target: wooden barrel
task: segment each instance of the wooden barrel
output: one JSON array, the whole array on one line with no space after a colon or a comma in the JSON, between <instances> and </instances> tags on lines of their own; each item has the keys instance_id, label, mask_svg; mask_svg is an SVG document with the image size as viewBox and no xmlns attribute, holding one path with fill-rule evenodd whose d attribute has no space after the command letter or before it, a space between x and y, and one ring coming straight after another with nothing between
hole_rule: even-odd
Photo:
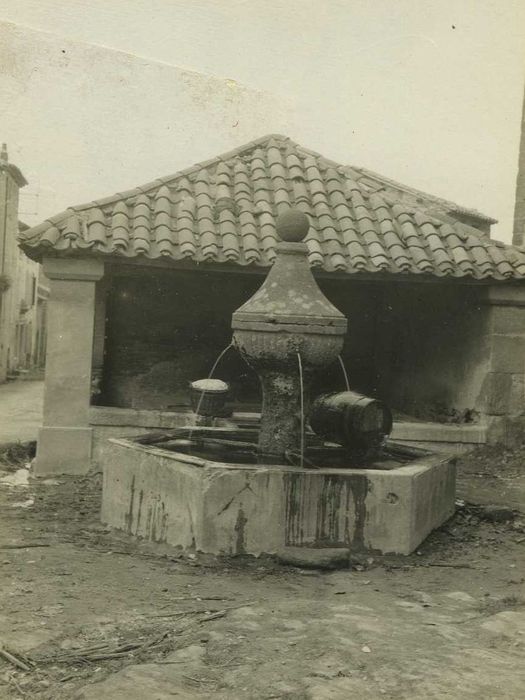
<instances>
[{"instance_id":1,"label":"wooden barrel","mask_svg":"<svg viewBox=\"0 0 525 700\"><path fill-rule=\"evenodd\" d=\"M349 448L362 450L372 448L380 445L384 438L390 434L392 427L392 415L387 406L380 401L350 391L320 395L312 404L309 419L310 425L314 432L324 440L342 445Z\"/></svg>"}]
</instances>

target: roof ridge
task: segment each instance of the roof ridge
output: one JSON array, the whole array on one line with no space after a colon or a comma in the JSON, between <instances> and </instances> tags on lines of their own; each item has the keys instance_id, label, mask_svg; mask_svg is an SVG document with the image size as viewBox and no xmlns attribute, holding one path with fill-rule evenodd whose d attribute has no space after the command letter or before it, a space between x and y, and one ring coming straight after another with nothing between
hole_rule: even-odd
<instances>
[{"instance_id":1,"label":"roof ridge","mask_svg":"<svg viewBox=\"0 0 525 700\"><path fill-rule=\"evenodd\" d=\"M459 205L451 200L428 193L385 176L362 166L350 166L365 176L413 195L419 195L430 201L444 205L450 208L450 210L459 213L469 214L481 220L491 223L497 223L497 219L484 214L475 209Z\"/></svg>"},{"instance_id":2,"label":"roof ridge","mask_svg":"<svg viewBox=\"0 0 525 700\"><path fill-rule=\"evenodd\" d=\"M333 160L316 151L303 146L295 142L290 139L287 139L288 143L294 146L302 153L308 155L312 157L320 160L328 166L341 171L345 171L352 168L352 166L343 164L339 162Z\"/></svg>"},{"instance_id":3,"label":"roof ridge","mask_svg":"<svg viewBox=\"0 0 525 700\"><path fill-rule=\"evenodd\" d=\"M115 203L140 192L146 194L157 187L168 184L176 180L220 162L225 161L263 144L273 139L280 142L286 142L298 148L303 148L285 135L275 133L271 133L253 140L238 147L220 154L210 159L203 160L167 176L163 176L142 185L137 186L129 190L122 191L106 197L100 198L81 204L67 208L76 212L85 210L97 206L104 206ZM64 218L67 210L51 218Z\"/></svg>"}]
</instances>

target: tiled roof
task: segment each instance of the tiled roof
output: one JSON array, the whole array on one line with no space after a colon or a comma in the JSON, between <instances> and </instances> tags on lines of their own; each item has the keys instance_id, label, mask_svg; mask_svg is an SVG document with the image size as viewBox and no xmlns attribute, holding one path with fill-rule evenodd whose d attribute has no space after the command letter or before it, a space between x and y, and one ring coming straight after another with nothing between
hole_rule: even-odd
<instances>
[{"instance_id":1,"label":"tiled roof","mask_svg":"<svg viewBox=\"0 0 525 700\"><path fill-rule=\"evenodd\" d=\"M273 135L260 139L229 153L129 191L110 197L74 207L21 234L19 243L30 256L39 258L54 251L61 254L119 256L123 258L165 258L177 261L186 259L198 263L231 263L243 265L268 266L274 260L276 243L275 216L292 205L304 211L310 218L311 226L307 241L311 266L344 273L411 273L443 276L505 279L525 277L525 251L490 239L481 229L492 220L477 212L462 209L451 203L410 189L362 169L342 166L304 148L284 137ZM465 216L479 229L453 218L455 213Z\"/></svg>"}]
</instances>

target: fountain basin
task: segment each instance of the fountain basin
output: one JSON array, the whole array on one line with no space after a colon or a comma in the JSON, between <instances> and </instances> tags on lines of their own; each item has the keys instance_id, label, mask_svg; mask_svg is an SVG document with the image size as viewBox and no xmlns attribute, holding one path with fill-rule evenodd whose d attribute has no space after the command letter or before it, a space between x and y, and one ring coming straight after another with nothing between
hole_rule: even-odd
<instances>
[{"instance_id":1,"label":"fountain basin","mask_svg":"<svg viewBox=\"0 0 525 700\"><path fill-rule=\"evenodd\" d=\"M285 465L238 464L222 463L143 444L136 439L111 439L105 458L102 512L102 521L111 526L148 540L166 543L186 550L221 555L276 555L285 560L300 547L314 564L317 556L320 564L326 559L326 550L332 548L347 550L350 555L364 552L410 554L435 529L453 514L455 506L455 459L449 455L428 453L393 469L329 468L309 469Z\"/></svg>"}]
</instances>

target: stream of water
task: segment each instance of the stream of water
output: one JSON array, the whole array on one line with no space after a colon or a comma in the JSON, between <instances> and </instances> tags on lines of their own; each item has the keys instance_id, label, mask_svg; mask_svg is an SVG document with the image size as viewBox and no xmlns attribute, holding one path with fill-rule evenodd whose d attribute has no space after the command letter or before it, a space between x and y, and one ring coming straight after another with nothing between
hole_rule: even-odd
<instances>
[{"instance_id":1,"label":"stream of water","mask_svg":"<svg viewBox=\"0 0 525 700\"><path fill-rule=\"evenodd\" d=\"M304 400L304 393L303 370L301 357L299 352L297 352L298 364L299 368L300 386L300 429L301 433L300 438L300 466L304 468L304 464L305 442L304 440L305 436L305 431Z\"/></svg>"},{"instance_id":2,"label":"stream of water","mask_svg":"<svg viewBox=\"0 0 525 700\"><path fill-rule=\"evenodd\" d=\"M220 362L224 356L231 349L235 347L232 341L230 344L223 349L216 359L206 379L212 379L215 372ZM204 396L206 393L205 389L201 392L197 406L195 412L196 416L199 416L199 413ZM189 434L189 438L191 441L192 432L191 430Z\"/></svg>"},{"instance_id":3,"label":"stream of water","mask_svg":"<svg viewBox=\"0 0 525 700\"><path fill-rule=\"evenodd\" d=\"M344 377L347 391L350 391L350 387L348 375L342 358L341 355L338 355L338 360L342 370Z\"/></svg>"},{"instance_id":4,"label":"stream of water","mask_svg":"<svg viewBox=\"0 0 525 700\"><path fill-rule=\"evenodd\" d=\"M300 383L300 466L303 467L305 458L305 425L304 402L304 384L302 360L299 351L297 355ZM206 379L212 379L219 364L228 351L236 346L232 342L220 352L212 366ZM338 359L344 378L347 391L350 391L349 378L342 358L339 354ZM199 416L202 402L206 393L206 388L201 393L194 413ZM194 430L191 428L188 435L188 440L191 441Z\"/></svg>"}]
</instances>

